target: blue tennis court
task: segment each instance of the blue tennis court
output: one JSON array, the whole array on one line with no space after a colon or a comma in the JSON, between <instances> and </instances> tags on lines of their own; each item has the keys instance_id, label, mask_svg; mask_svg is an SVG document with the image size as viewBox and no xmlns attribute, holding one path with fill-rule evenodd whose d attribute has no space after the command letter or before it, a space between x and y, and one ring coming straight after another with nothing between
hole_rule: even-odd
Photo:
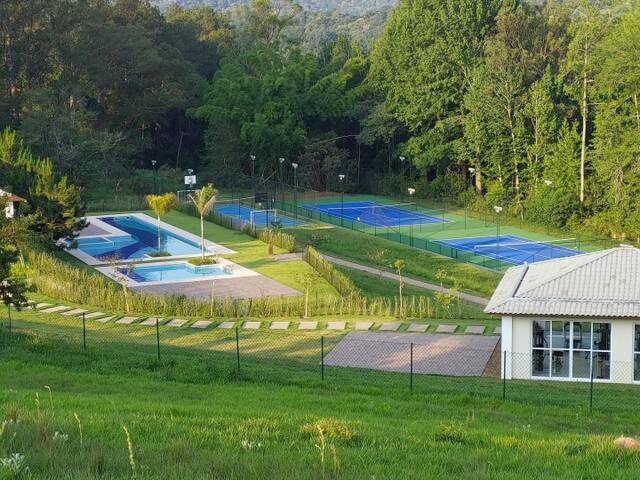
<instances>
[{"instance_id":1,"label":"blue tennis court","mask_svg":"<svg viewBox=\"0 0 640 480\"><path fill-rule=\"evenodd\" d=\"M529 239L512 235L472 237L439 240L438 243L476 254L516 265L566 257L577 255L583 252L572 246L576 243L572 240L567 240L543 242L533 241Z\"/></svg>"},{"instance_id":2,"label":"blue tennis court","mask_svg":"<svg viewBox=\"0 0 640 480\"><path fill-rule=\"evenodd\" d=\"M388 205L365 201L351 201L353 202L306 204L300 207L323 213L339 218L351 221L357 221L364 224L377 227L383 227L404 226L420 224L442 223L444 221L441 217L437 217L425 214L419 211L415 203L411 203L392 205Z\"/></svg>"},{"instance_id":3,"label":"blue tennis court","mask_svg":"<svg viewBox=\"0 0 640 480\"><path fill-rule=\"evenodd\" d=\"M214 210L219 213L248 222L253 222L253 224L259 227L271 227L273 222L279 220L282 226L295 226L303 223L287 216L283 215L277 210L270 210L252 209L244 205L230 204L216 206Z\"/></svg>"}]
</instances>

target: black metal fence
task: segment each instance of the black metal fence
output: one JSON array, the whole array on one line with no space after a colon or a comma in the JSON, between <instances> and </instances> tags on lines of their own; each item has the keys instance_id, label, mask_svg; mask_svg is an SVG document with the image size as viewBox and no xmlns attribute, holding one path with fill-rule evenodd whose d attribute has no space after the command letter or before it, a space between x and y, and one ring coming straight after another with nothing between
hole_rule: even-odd
<instances>
[{"instance_id":1,"label":"black metal fence","mask_svg":"<svg viewBox=\"0 0 640 480\"><path fill-rule=\"evenodd\" d=\"M95 361L129 362L138 366L148 364L154 369L166 369L168 379L182 372L195 381L210 381L236 379L246 381L321 386L363 392L392 392L396 394L450 395L461 401L507 401L581 409L616 410L616 414L635 414L635 403L640 393L639 385L614 383L625 380L620 377L603 379L594 366L584 378L562 381L530 379L531 356L501 353L497 339L486 337L485 348L472 348L452 342L442 345L443 336L415 334L401 336L372 331L365 334L266 330L259 322L245 322L241 324L200 324L204 328L182 325L179 320L169 321L151 318L133 324L119 323L115 320L104 323L81 316L54 323L26 318L24 314L18 319L0 319L0 354L6 358L21 348L50 357L79 355ZM634 365L617 365L612 371L632 370Z\"/></svg>"}]
</instances>

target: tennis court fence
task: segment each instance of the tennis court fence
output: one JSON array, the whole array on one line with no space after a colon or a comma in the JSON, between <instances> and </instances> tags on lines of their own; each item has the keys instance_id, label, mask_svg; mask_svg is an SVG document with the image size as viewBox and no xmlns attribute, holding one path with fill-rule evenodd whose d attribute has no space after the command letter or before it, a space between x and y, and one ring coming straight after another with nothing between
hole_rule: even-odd
<instances>
[{"instance_id":1,"label":"tennis court fence","mask_svg":"<svg viewBox=\"0 0 640 480\"><path fill-rule=\"evenodd\" d=\"M427 199L382 197L374 195L348 194L295 189L288 185L273 186L273 204L278 210L299 221L331 224L375 236L492 270L502 272L518 263L530 263L555 257L562 248L584 253L617 246L616 242L610 239L583 235L557 240L527 241L523 239L506 240L495 247L462 247L449 239L454 238L478 237L484 235L509 237L500 231L519 223L506 218L500 219L495 213L475 212L467 208L454 206L446 201L436 202ZM358 207L368 216L368 221L359 220ZM355 203L371 203L372 206L354 207ZM519 250L516 255L507 255L511 251ZM511 261L511 257L517 257L517 262ZM348 208L340 207L346 203Z\"/></svg>"}]
</instances>

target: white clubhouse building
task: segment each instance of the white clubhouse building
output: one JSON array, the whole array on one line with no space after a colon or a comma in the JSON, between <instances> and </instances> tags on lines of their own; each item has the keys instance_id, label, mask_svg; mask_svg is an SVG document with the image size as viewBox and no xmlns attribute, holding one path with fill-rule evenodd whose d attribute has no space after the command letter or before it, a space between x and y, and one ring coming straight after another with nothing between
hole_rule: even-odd
<instances>
[{"instance_id":1,"label":"white clubhouse building","mask_svg":"<svg viewBox=\"0 0 640 480\"><path fill-rule=\"evenodd\" d=\"M501 348L504 359L503 372L506 378L587 381L593 376L594 381L622 383L640 383L640 249L628 246L622 246L612 249L514 267L507 271L484 312L502 315Z\"/></svg>"}]
</instances>

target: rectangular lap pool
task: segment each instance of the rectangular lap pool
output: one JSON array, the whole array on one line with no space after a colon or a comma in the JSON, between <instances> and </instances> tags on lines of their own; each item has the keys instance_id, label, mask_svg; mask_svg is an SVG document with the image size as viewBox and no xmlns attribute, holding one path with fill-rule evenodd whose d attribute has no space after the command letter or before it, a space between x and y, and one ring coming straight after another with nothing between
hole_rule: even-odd
<instances>
[{"instance_id":1,"label":"rectangular lap pool","mask_svg":"<svg viewBox=\"0 0 640 480\"><path fill-rule=\"evenodd\" d=\"M190 233L161 222L159 231L160 241L158 245L158 228L155 220L148 216L140 213L128 214L88 217L89 227L82 232L77 240L77 249L70 250L71 253L87 263L94 265L111 261L144 260L152 259L154 253L159 251L168 253L170 257L184 257L195 256L201 253L200 238ZM205 240L205 253L232 253L232 251L215 243Z\"/></svg>"}]
</instances>

